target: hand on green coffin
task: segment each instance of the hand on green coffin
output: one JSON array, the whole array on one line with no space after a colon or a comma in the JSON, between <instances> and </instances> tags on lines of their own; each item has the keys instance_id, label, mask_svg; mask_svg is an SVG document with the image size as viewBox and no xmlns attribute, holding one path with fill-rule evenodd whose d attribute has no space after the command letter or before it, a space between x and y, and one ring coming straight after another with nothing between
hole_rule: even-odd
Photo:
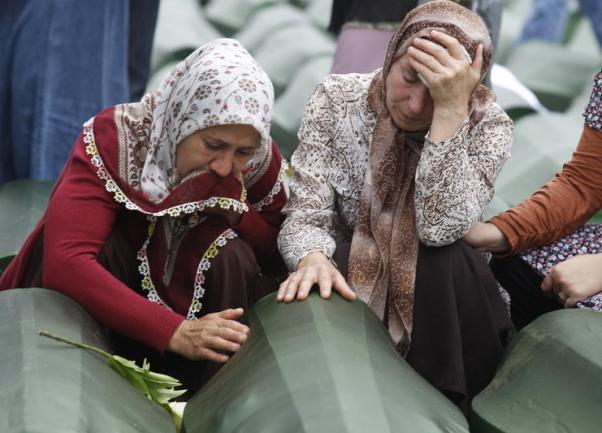
<instances>
[{"instance_id":1,"label":"hand on green coffin","mask_svg":"<svg viewBox=\"0 0 602 433\"><path fill-rule=\"evenodd\" d=\"M206 385L188 403L184 413L183 428L188 433L228 433L235 432L258 433L285 432L328 433L349 432L365 433L406 432L410 433L468 432L467 422L459 409L418 375L397 353L387 331L374 313L360 300L349 302L335 294L328 300L321 299L318 293L311 293L304 302L278 303L275 294L265 297L248 312L249 337L242 347Z\"/></svg>"}]
</instances>

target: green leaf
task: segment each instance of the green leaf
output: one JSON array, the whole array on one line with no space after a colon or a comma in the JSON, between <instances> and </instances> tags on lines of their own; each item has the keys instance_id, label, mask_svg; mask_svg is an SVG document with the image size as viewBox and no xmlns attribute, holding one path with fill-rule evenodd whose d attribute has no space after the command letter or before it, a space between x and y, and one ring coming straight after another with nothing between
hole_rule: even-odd
<instances>
[{"instance_id":1,"label":"green leaf","mask_svg":"<svg viewBox=\"0 0 602 433\"><path fill-rule=\"evenodd\" d=\"M245 344L187 404L184 413L183 429L188 433L231 433L243 431L249 433L287 432L324 433L410 432L415 433L468 433L467 422L460 410L416 373L396 352L387 331L374 313L361 301L348 302L334 294L330 300L324 300L313 292L306 301L288 304L276 303L274 294L264 298L247 313L251 331Z\"/></svg>"},{"instance_id":2,"label":"green leaf","mask_svg":"<svg viewBox=\"0 0 602 433\"><path fill-rule=\"evenodd\" d=\"M153 400L162 405L169 403L172 400L182 395L186 391L171 389L173 388L148 388L149 394Z\"/></svg>"},{"instance_id":3,"label":"green leaf","mask_svg":"<svg viewBox=\"0 0 602 433\"><path fill-rule=\"evenodd\" d=\"M178 380L170 376L150 371L146 371L146 382L152 382L174 386L180 386L181 384Z\"/></svg>"},{"instance_id":4,"label":"green leaf","mask_svg":"<svg viewBox=\"0 0 602 433\"><path fill-rule=\"evenodd\" d=\"M15 289L0 292L0 340L4 348L0 351L0 432L34 432L55 433L78 432L113 433L167 433L176 431L171 416L117 375L107 364L104 357L38 336L38 329L49 329L71 340L77 340L104 350L108 348L102 329L84 310L71 299L57 292L43 289Z\"/></svg>"},{"instance_id":5,"label":"green leaf","mask_svg":"<svg viewBox=\"0 0 602 433\"><path fill-rule=\"evenodd\" d=\"M135 362L119 356L117 355L112 355L111 358L126 369L135 371L139 373L143 373L144 371L142 367L138 366Z\"/></svg>"},{"instance_id":6,"label":"green leaf","mask_svg":"<svg viewBox=\"0 0 602 433\"><path fill-rule=\"evenodd\" d=\"M181 386L181 383L176 379L166 375L155 373L150 371L150 365L145 358L142 367L138 366L135 362L117 355L112 355L105 351L94 346L82 343L63 337L52 334L46 331L39 331L40 335L83 349L99 354L106 360L108 365L123 378L150 400L152 400L164 408L176 422L179 431L181 424L181 416L173 411L169 403L169 401L185 393L185 389L175 391L174 386Z\"/></svg>"},{"instance_id":7,"label":"green leaf","mask_svg":"<svg viewBox=\"0 0 602 433\"><path fill-rule=\"evenodd\" d=\"M111 357L110 356L107 360L107 364L116 372L122 377L127 380L127 373L126 375L125 370L122 366L121 363L118 362Z\"/></svg>"},{"instance_id":8,"label":"green leaf","mask_svg":"<svg viewBox=\"0 0 602 433\"><path fill-rule=\"evenodd\" d=\"M150 393L149 389L142 377L141 373L135 369L129 368L122 365L125 374L125 378L144 395L152 399ZM164 402L156 401L160 404Z\"/></svg>"}]
</instances>

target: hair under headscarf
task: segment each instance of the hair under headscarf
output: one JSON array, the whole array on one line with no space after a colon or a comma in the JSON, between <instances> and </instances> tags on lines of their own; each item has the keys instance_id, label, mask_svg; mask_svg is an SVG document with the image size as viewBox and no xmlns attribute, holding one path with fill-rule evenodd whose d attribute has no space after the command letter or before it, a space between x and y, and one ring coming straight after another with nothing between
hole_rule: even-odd
<instances>
[{"instance_id":1,"label":"hair under headscarf","mask_svg":"<svg viewBox=\"0 0 602 433\"><path fill-rule=\"evenodd\" d=\"M438 30L455 37L474 60L479 43L483 45L483 64L481 75L482 80L490 64L492 56L491 42L486 26L478 16L469 10L451 1L441 0L427 3L414 9L406 16L399 29L391 39L382 70L376 74L370 88L368 98L370 106L378 115L370 146L369 164L359 206L349 259L348 279L359 295L388 325L390 334L400 351L405 354L410 349L418 241L416 230L414 198L414 178L426 132L412 133L401 130L395 125L386 105L386 78L392 66L407 50L414 38L428 36L431 30ZM494 99L492 92L483 85L478 85L471 97L469 109L471 123L478 123L484 111Z\"/></svg>"}]
</instances>

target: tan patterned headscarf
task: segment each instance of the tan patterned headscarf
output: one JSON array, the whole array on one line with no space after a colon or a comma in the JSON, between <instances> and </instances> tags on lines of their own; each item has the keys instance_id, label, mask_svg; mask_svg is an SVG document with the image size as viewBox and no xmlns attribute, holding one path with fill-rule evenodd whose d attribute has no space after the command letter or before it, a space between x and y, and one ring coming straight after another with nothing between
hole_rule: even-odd
<instances>
[{"instance_id":1,"label":"tan patterned headscarf","mask_svg":"<svg viewBox=\"0 0 602 433\"><path fill-rule=\"evenodd\" d=\"M491 62L492 54L491 42L486 26L476 14L450 0L431 1L409 12L390 42L382 71L375 76L369 91L369 104L378 115L370 147L369 165L358 210L357 221L351 245L348 273L349 282L356 290L360 298L370 306L388 326L390 334L400 352L406 354L410 346L414 300L414 293L418 246L416 229L414 199L415 175L426 133L409 133L399 129L394 123L385 103L386 95L385 79L394 63L404 54L414 38L428 35L433 28L442 31L458 39L473 60L478 46L483 43L483 60L482 79ZM493 94L482 84L474 90L470 103L470 121L475 124L481 119L483 110L493 101Z\"/></svg>"}]
</instances>

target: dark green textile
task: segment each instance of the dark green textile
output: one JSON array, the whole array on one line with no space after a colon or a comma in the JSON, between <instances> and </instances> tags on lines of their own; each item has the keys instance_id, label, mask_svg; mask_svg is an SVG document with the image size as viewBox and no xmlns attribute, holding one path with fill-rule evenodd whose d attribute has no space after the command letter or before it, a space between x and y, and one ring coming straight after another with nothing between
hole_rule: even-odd
<instances>
[{"instance_id":1,"label":"dark green textile","mask_svg":"<svg viewBox=\"0 0 602 433\"><path fill-rule=\"evenodd\" d=\"M39 336L38 331L43 330L105 349L104 336L96 322L72 300L57 292L41 289L15 289L0 292L0 339L2 346L0 353L0 433L166 433L175 432L175 427L166 411L149 400L108 366L103 358L96 354Z\"/></svg>"},{"instance_id":2,"label":"dark green textile","mask_svg":"<svg viewBox=\"0 0 602 433\"><path fill-rule=\"evenodd\" d=\"M387 331L373 312L361 301L348 302L336 295L326 302L313 292L306 301L287 304L276 303L274 294L263 298L249 313L250 337L240 350L187 405L184 415L184 428L187 433L228 433L232 432L263 433L301 432L324 433L354 432L362 433L407 432L468 432L467 423L460 410L419 376L396 352Z\"/></svg>"},{"instance_id":3,"label":"dark green textile","mask_svg":"<svg viewBox=\"0 0 602 433\"><path fill-rule=\"evenodd\" d=\"M593 310L558 310L543 315L522 330L508 346L505 357L492 383L473 400L473 412L471 416L471 433L532 433L536 432L557 433L597 433L601 431L602 419L602 314Z\"/></svg>"}]
</instances>

